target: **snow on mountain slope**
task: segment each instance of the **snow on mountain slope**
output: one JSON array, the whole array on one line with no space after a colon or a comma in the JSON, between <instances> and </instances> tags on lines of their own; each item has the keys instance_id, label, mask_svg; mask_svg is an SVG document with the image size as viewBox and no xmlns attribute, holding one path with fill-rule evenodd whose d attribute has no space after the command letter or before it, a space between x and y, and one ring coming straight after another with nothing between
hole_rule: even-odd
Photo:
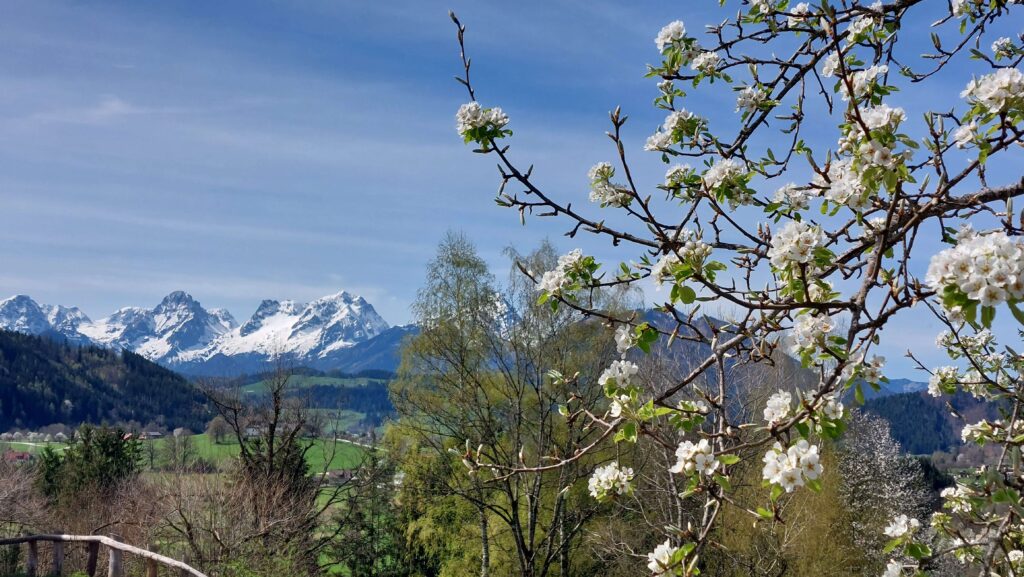
<instances>
[{"instance_id":1,"label":"snow on mountain slope","mask_svg":"<svg viewBox=\"0 0 1024 577\"><path fill-rule=\"evenodd\" d=\"M225 359L240 359L247 365L270 362L277 357L301 364L308 364L373 338L387 330L389 326L366 300L343 291L305 304L292 301L264 300L248 321L241 325L224 309L206 309L190 295L180 290L167 295L155 308L126 307L103 319L93 322L80 309L60 306L40 305L23 294L0 302L0 328L32 334L58 334L76 342L90 342L114 348L124 348L171 367L199 373L204 365L214 359L218 366L225 365Z\"/></svg>"}]
</instances>

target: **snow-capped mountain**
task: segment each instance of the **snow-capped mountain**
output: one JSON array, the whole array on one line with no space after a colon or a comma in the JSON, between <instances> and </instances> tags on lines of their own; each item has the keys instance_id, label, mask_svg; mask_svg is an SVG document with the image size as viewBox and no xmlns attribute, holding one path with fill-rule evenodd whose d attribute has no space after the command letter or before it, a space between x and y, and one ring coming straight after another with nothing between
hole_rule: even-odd
<instances>
[{"instance_id":1,"label":"snow-capped mountain","mask_svg":"<svg viewBox=\"0 0 1024 577\"><path fill-rule=\"evenodd\" d=\"M189 373L226 374L264 369L272 359L282 358L292 363L329 368L345 368L331 366L338 353L371 340L388 330L389 326L366 300L345 291L308 302L264 300L250 319L240 325L228 311L221 309L206 309L188 293L177 291L167 295L155 308L128 307L120 309L107 318L92 322L80 309L38 304L28 296L20 295L0 301L0 328L30 334L59 336L75 342L127 349L167 366Z\"/></svg>"}]
</instances>

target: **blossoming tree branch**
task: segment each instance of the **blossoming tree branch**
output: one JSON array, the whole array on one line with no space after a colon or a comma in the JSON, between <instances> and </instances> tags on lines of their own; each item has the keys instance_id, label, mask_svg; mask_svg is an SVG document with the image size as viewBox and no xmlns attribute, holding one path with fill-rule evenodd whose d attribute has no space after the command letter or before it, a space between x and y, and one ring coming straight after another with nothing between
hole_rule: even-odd
<instances>
[{"instance_id":1,"label":"blossoming tree branch","mask_svg":"<svg viewBox=\"0 0 1024 577\"><path fill-rule=\"evenodd\" d=\"M602 434L570 455L542 456L514 467L493 463L467 445L464 461L472 474L500 477L553 470L581 457L609 438L620 443L648 442L654 420L666 420L684 433L671 473L683 479L682 495L700 502L703 515L691 526L665 528L664 542L646 557L652 575L695 576L725 507L737 507L760 523L786 522L778 503L786 493L820 490L824 474L819 444L843 435L851 396L862 402L862 388L884 382L884 359L875 354L884 327L913 307L928 308L947 329L937 339L954 363L929 370L931 394L941 397L961 390L1000 405L1004 419L966 424L964 440L999 445L998 461L959 478L957 486L944 492L944 509L930 518L929 538L917 518L896 517L885 531L891 558L884 576L925 574L941 557L951 555L987 575L1024 575L1024 476L1019 459L1024 433L1023 357L989 329L998 314L1024 322L1024 247L1013 203L1024 191L1021 177L993 183L985 169L1022 144L1024 125L1024 49L1020 38L993 38L990 30L1017 8L1009 0L953 0L951 4L906 0L875 4L750 0L698 34L678 20L667 25L654 38L660 61L646 75L657 80L655 104L666 119L642 144L624 136L626 116L618 109L610 114L612 154L583 175L593 206L576 206L541 188L511 154L510 118L499 108L477 102L465 46L465 28L455 16L469 101L457 111L457 132L480 153L497 157L501 181L497 202L520 213L565 220L570 239L582 233L608 238L623 257L613 267L575 249L562 257L555 269L532 275L542 301L602 319L613 329L620 357L599 377L610 404L603 415L575 408L570 398L561 410L568 419L586 418ZM728 371L739 364L769 362L779 353L791 354L816 375L816 387L773 394L756 420L729 409ZM655 392L639 387L633 348L648 352L657 341L693 341L708 353L688 367L688 374ZM592 290L646 284L662 286L660 307L673 321L668 327L589 306ZM973 63L958 99L935 90L919 129L913 131L900 101L901 87L926 86L952 61ZM633 491L634 470L613 461L595 470L588 487L595 500L614 500ZM761 461L764 504L753 510L732 499L731 471L748 459ZM684 106L695 91L734 95L735 122L715 122ZM633 154L657 154L666 165L662 183L650 191L637 186L630 166ZM725 322L709 322L699 309L712 300L736 312ZM815 138L834 130L834 146L812 148L804 141L813 130ZM899 47L915 42L932 50L918 57ZM940 9L931 31L915 25ZM751 210L761 213L757 227L743 226ZM831 127L808 119L834 118ZM620 212L612 225L603 211Z\"/></svg>"}]
</instances>

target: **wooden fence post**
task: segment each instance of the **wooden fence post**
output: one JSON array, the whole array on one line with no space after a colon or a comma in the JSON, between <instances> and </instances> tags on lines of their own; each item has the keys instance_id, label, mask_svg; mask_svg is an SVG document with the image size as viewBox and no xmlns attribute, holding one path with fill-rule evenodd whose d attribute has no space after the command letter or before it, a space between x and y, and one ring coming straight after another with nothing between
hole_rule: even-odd
<instances>
[{"instance_id":1,"label":"wooden fence post","mask_svg":"<svg viewBox=\"0 0 1024 577\"><path fill-rule=\"evenodd\" d=\"M108 570L108 577L124 577L123 559L123 555L121 550L109 547L108 548L109 563ZM122 537L113 533L110 537L116 541L123 541Z\"/></svg>"},{"instance_id":2,"label":"wooden fence post","mask_svg":"<svg viewBox=\"0 0 1024 577\"><path fill-rule=\"evenodd\" d=\"M36 541L30 541L27 543L28 547L28 554L26 562L26 574L30 577L36 577L38 568L38 545Z\"/></svg>"},{"instance_id":3,"label":"wooden fence post","mask_svg":"<svg viewBox=\"0 0 1024 577\"><path fill-rule=\"evenodd\" d=\"M53 544L53 551L52 574L57 577L61 577L63 571L64 555L64 543L56 540Z\"/></svg>"},{"instance_id":4,"label":"wooden fence post","mask_svg":"<svg viewBox=\"0 0 1024 577\"><path fill-rule=\"evenodd\" d=\"M156 560L146 558L146 577L158 577L158 564ZM149 550L155 553L159 553L159 547L156 543L149 545Z\"/></svg>"},{"instance_id":5,"label":"wooden fence post","mask_svg":"<svg viewBox=\"0 0 1024 577\"><path fill-rule=\"evenodd\" d=\"M89 577L95 577L98 562L99 544L98 542L88 542L88 552L86 572Z\"/></svg>"}]
</instances>

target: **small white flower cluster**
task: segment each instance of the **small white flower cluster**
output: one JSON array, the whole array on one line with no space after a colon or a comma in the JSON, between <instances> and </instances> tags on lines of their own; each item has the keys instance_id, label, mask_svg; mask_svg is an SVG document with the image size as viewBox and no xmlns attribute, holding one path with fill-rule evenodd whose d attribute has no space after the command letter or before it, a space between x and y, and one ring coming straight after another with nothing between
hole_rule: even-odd
<instances>
[{"instance_id":1,"label":"small white flower cluster","mask_svg":"<svg viewBox=\"0 0 1024 577\"><path fill-rule=\"evenodd\" d=\"M719 465L719 461L713 454L713 450L707 439L701 439L697 444L690 441L683 441L676 450L677 462L669 471L677 474L682 473L689 475L696 473L707 475L712 475Z\"/></svg>"},{"instance_id":2,"label":"small white flower cluster","mask_svg":"<svg viewBox=\"0 0 1024 577\"><path fill-rule=\"evenodd\" d=\"M966 424L963 428L961 433L962 441L966 443L976 441L987 435L991 434L992 430L991 424L983 420L974 424Z\"/></svg>"},{"instance_id":3,"label":"small white flower cluster","mask_svg":"<svg viewBox=\"0 0 1024 577\"><path fill-rule=\"evenodd\" d=\"M809 4L805 2L801 2L790 9L790 15L787 19L787 23L790 28L793 28L798 26L805 21L810 13L810 8Z\"/></svg>"},{"instance_id":4,"label":"small white flower cluster","mask_svg":"<svg viewBox=\"0 0 1024 577\"><path fill-rule=\"evenodd\" d=\"M617 360L612 362L608 368L604 370L599 377L598 382L603 388L610 380L619 387L626 387L630 384L632 377L638 373L639 367L634 363L624 360Z\"/></svg>"},{"instance_id":5,"label":"small white flower cluster","mask_svg":"<svg viewBox=\"0 0 1024 577\"><path fill-rule=\"evenodd\" d=\"M535 290L551 295L559 295L565 289L573 283L569 276L569 271L577 265L584 257L580 249L575 249L559 258L556 268L550 271L545 272Z\"/></svg>"},{"instance_id":6,"label":"small white flower cluster","mask_svg":"<svg viewBox=\"0 0 1024 577\"><path fill-rule=\"evenodd\" d=\"M746 175L746 171L744 165L734 159L729 158L720 160L711 165L701 177L707 191L714 192L719 188L730 183L736 179ZM752 201L751 195L745 191L738 191L728 197L729 206L734 209L741 205L749 205Z\"/></svg>"},{"instance_id":7,"label":"small white flower cluster","mask_svg":"<svg viewBox=\"0 0 1024 577\"><path fill-rule=\"evenodd\" d=\"M608 162L600 162L592 167L588 173L591 189L589 197L591 201L602 206L625 207L631 202L632 196L627 188L613 183L609 180L614 176L614 168Z\"/></svg>"},{"instance_id":8,"label":"small white flower cluster","mask_svg":"<svg viewBox=\"0 0 1024 577\"><path fill-rule=\"evenodd\" d=\"M840 71L840 56L839 52L831 52L823 61L821 75L826 78L830 78Z\"/></svg>"},{"instance_id":9,"label":"small white flower cluster","mask_svg":"<svg viewBox=\"0 0 1024 577\"><path fill-rule=\"evenodd\" d=\"M840 205L844 205L855 211L862 210L871 204L870 198L865 195L865 188L858 173L853 169L851 159L845 158L831 161L827 171L827 180L816 174L813 182L818 186L825 188L824 197L828 200Z\"/></svg>"},{"instance_id":10,"label":"small white flower cluster","mask_svg":"<svg viewBox=\"0 0 1024 577\"><path fill-rule=\"evenodd\" d=\"M709 51L703 51L696 55L691 62L690 66L692 70L708 74L712 74L715 72L720 61L720 57L717 53Z\"/></svg>"},{"instance_id":11,"label":"small white flower cluster","mask_svg":"<svg viewBox=\"0 0 1024 577\"><path fill-rule=\"evenodd\" d=\"M1005 112L1014 106L1021 106L1024 102L1024 75L1017 68L1000 68L996 72L972 79L960 96L992 113Z\"/></svg>"},{"instance_id":12,"label":"small white flower cluster","mask_svg":"<svg viewBox=\"0 0 1024 577\"><path fill-rule=\"evenodd\" d=\"M838 420L842 418L845 410L844 404L841 402L839 393L834 393L821 398L824 402L821 412L825 417L831 420Z\"/></svg>"},{"instance_id":13,"label":"small white flower cluster","mask_svg":"<svg viewBox=\"0 0 1024 577\"><path fill-rule=\"evenodd\" d=\"M850 23L847 30L848 32L848 38L851 43L855 41L858 37L862 37L874 27L876 23L874 16L861 16Z\"/></svg>"},{"instance_id":14,"label":"small white flower cluster","mask_svg":"<svg viewBox=\"0 0 1024 577\"><path fill-rule=\"evenodd\" d=\"M609 408L609 416L613 418L619 418L628 407L633 398L629 395L620 395L613 398Z\"/></svg>"},{"instance_id":15,"label":"small white flower cluster","mask_svg":"<svg viewBox=\"0 0 1024 577\"><path fill-rule=\"evenodd\" d=\"M854 72L850 80L853 88L853 94L854 99L859 99L867 95L879 76L884 76L888 71L888 65L875 65L863 70ZM844 101L849 100L851 95L849 90L845 83L842 83L842 96Z\"/></svg>"},{"instance_id":16,"label":"small white flower cluster","mask_svg":"<svg viewBox=\"0 0 1024 577\"><path fill-rule=\"evenodd\" d=\"M719 160L709 167L702 177L704 184L709 191L714 190L728 180L740 175L744 173L742 165L735 160L728 158Z\"/></svg>"},{"instance_id":17,"label":"small white flower cluster","mask_svg":"<svg viewBox=\"0 0 1024 577\"><path fill-rule=\"evenodd\" d=\"M617 462L613 462L595 469L589 480L588 485L590 495L599 501L614 496L627 494L631 492L632 488L630 483L634 475L633 468L621 468Z\"/></svg>"},{"instance_id":18,"label":"small white flower cluster","mask_svg":"<svg viewBox=\"0 0 1024 577\"><path fill-rule=\"evenodd\" d=\"M665 281L674 279L674 269L682 264L681 260L673 251L661 256L659 260L651 268L651 276L654 280L659 288Z\"/></svg>"},{"instance_id":19,"label":"small white flower cluster","mask_svg":"<svg viewBox=\"0 0 1024 577\"><path fill-rule=\"evenodd\" d=\"M709 406L704 401L697 399L699 400L681 400L678 404L678 408L685 413L707 415L710 410Z\"/></svg>"},{"instance_id":20,"label":"small white flower cluster","mask_svg":"<svg viewBox=\"0 0 1024 577\"><path fill-rule=\"evenodd\" d=\"M773 425L780 422L788 416L791 409L792 401L792 397L791 393L780 389L778 392L771 395L766 404L763 414L765 421Z\"/></svg>"},{"instance_id":21,"label":"small white flower cluster","mask_svg":"<svg viewBox=\"0 0 1024 577\"><path fill-rule=\"evenodd\" d=\"M803 210L808 208L810 199L819 195L815 189L806 187L800 187L793 183L789 183L776 190L773 197L773 202L781 204L788 204L793 210Z\"/></svg>"},{"instance_id":22,"label":"small white flower cluster","mask_svg":"<svg viewBox=\"0 0 1024 577\"><path fill-rule=\"evenodd\" d=\"M677 241L681 243L680 247L677 251L683 261L696 265L702 263L712 252L711 246L703 242L699 233L690 229L685 228L680 230L677 236Z\"/></svg>"},{"instance_id":23,"label":"small white flower cluster","mask_svg":"<svg viewBox=\"0 0 1024 577\"><path fill-rule=\"evenodd\" d=\"M807 481L818 479L823 471L817 445L810 445L807 440L801 439L787 450L778 442L763 456L764 465L762 473L763 478L773 484L779 485L787 492L792 492L795 488L804 486Z\"/></svg>"},{"instance_id":24,"label":"small white flower cluster","mask_svg":"<svg viewBox=\"0 0 1024 577\"><path fill-rule=\"evenodd\" d=\"M796 318L791 335L792 341L790 349L796 355L816 348L827 334L834 329L832 318L825 314L814 315L810 314L803 314Z\"/></svg>"},{"instance_id":25,"label":"small white flower cluster","mask_svg":"<svg viewBox=\"0 0 1024 577\"><path fill-rule=\"evenodd\" d=\"M679 109L669 113L662 125L655 134L648 138L644 147L645 151L663 151L679 141L687 133L691 132L688 127L703 125L703 119L686 109Z\"/></svg>"},{"instance_id":26,"label":"small white flower cluster","mask_svg":"<svg viewBox=\"0 0 1024 577\"><path fill-rule=\"evenodd\" d=\"M824 244L825 238L820 228L802 221L789 221L789 222L773 236L771 245L768 251L768 256L773 267L781 271L786 271L795 265L813 263L815 250Z\"/></svg>"},{"instance_id":27,"label":"small white flower cluster","mask_svg":"<svg viewBox=\"0 0 1024 577\"><path fill-rule=\"evenodd\" d=\"M958 369L954 366L945 366L934 369L929 379L928 388L929 394L934 397L938 397L947 392L954 390L959 378Z\"/></svg>"},{"instance_id":28,"label":"small white flower cluster","mask_svg":"<svg viewBox=\"0 0 1024 577\"><path fill-rule=\"evenodd\" d=\"M1012 56L1015 47L1013 41L1006 37L1002 37L992 42L991 49L996 60L1004 58L1008 58Z\"/></svg>"},{"instance_id":29,"label":"small white flower cluster","mask_svg":"<svg viewBox=\"0 0 1024 577\"><path fill-rule=\"evenodd\" d=\"M952 11L955 16L965 16L971 14L971 7L973 2L966 0L952 0L951 5Z\"/></svg>"},{"instance_id":30,"label":"small white flower cluster","mask_svg":"<svg viewBox=\"0 0 1024 577\"><path fill-rule=\"evenodd\" d=\"M902 564L898 561L894 560L890 560L887 565L885 570L880 577L901 577L903 574L902 568Z\"/></svg>"},{"instance_id":31,"label":"small white flower cluster","mask_svg":"<svg viewBox=\"0 0 1024 577\"><path fill-rule=\"evenodd\" d=\"M693 173L693 170L687 163L672 165L666 172L664 186L667 188L675 188L683 186L687 178Z\"/></svg>"},{"instance_id":32,"label":"small white flower cluster","mask_svg":"<svg viewBox=\"0 0 1024 577\"><path fill-rule=\"evenodd\" d=\"M893 518L890 523L884 530L884 534L893 539L899 538L913 535L921 526L919 519L908 517L905 513Z\"/></svg>"},{"instance_id":33,"label":"small white flower cluster","mask_svg":"<svg viewBox=\"0 0 1024 577\"><path fill-rule=\"evenodd\" d=\"M685 38L686 32L685 26L683 22L678 20L670 23L662 28L655 39L655 43L660 53L664 53L669 47Z\"/></svg>"},{"instance_id":34,"label":"small white flower cluster","mask_svg":"<svg viewBox=\"0 0 1024 577\"><path fill-rule=\"evenodd\" d=\"M954 286L970 299L986 306L994 306L1009 301L1017 301L1024 298L1024 245L1001 230L986 234L971 234L965 237L954 247L944 250L932 257L925 280L934 291L941 293L948 286Z\"/></svg>"},{"instance_id":35,"label":"small white flower cluster","mask_svg":"<svg viewBox=\"0 0 1024 577\"><path fill-rule=\"evenodd\" d=\"M456 117L456 127L459 134L465 136L468 131L484 127L501 128L508 124L509 120L506 114L498 107L486 109L482 108L479 103L474 101L462 105L457 112Z\"/></svg>"},{"instance_id":36,"label":"small white flower cluster","mask_svg":"<svg viewBox=\"0 0 1024 577\"><path fill-rule=\"evenodd\" d=\"M947 487L941 491L940 497L945 500L944 507L949 509L956 513L966 513L971 511L972 506L970 500L973 495L972 490L966 486L958 483L955 487Z\"/></svg>"},{"instance_id":37,"label":"small white flower cluster","mask_svg":"<svg viewBox=\"0 0 1024 577\"><path fill-rule=\"evenodd\" d=\"M671 540L666 540L665 542L658 545L653 552L648 554L648 568L655 577L670 577L677 574L677 566L673 564L673 558L679 549L671 544Z\"/></svg>"},{"instance_id":38,"label":"small white flower cluster","mask_svg":"<svg viewBox=\"0 0 1024 577\"><path fill-rule=\"evenodd\" d=\"M846 366L845 365L841 374L841 378L845 383L858 376L868 383L879 383L883 377L882 370L885 363L885 358L880 356L874 355L865 362L865 353L861 352L852 358Z\"/></svg>"},{"instance_id":39,"label":"small white flower cluster","mask_svg":"<svg viewBox=\"0 0 1024 577\"><path fill-rule=\"evenodd\" d=\"M764 89L757 87L745 87L738 93L737 100L736 112L740 111L753 112L760 108L768 99L769 95Z\"/></svg>"},{"instance_id":40,"label":"small white flower cluster","mask_svg":"<svg viewBox=\"0 0 1024 577\"><path fill-rule=\"evenodd\" d=\"M953 136L956 146L961 149L966 147L977 140L978 135L977 134L979 126L976 120L972 120L962 124L954 131Z\"/></svg>"},{"instance_id":41,"label":"small white flower cluster","mask_svg":"<svg viewBox=\"0 0 1024 577\"><path fill-rule=\"evenodd\" d=\"M636 344L636 335L629 324L620 324L616 329L614 338L616 345L617 352L624 357L629 350Z\"/></svg>"},{"instance_id":42,"label":"small white flower cluster","mask_svg":"<svg viewBox=\"0 0 1024 577\"><path fill-rule=\"evenodd\" d=\"M764 15L770 14L774 10L774 5L773 0L750 0L751 6L758 9L759 14Z\"/></svg>"}]
</instances>

